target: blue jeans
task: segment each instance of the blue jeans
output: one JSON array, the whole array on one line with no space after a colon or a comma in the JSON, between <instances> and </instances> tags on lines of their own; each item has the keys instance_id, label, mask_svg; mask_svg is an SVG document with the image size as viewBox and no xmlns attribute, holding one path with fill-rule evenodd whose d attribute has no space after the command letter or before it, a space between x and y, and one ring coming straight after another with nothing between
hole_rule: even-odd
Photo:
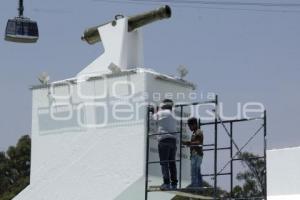
<instances>
[{"instance_id":1,"label":"blue jeans","mask_svg":"<svg viewBox=\"0 0 300 200\"><path fill-rule=\"evenodd\" d=\"M177 185L178 180L177 179L177 172L175 158L176 160L176 152L177 148L176 143L176 139L171 138L160 140L158 146L160 161L162 161L161 166L161 168L163 176L163 180L165 184L168 184Z\"/></svg>"},{"instance_id":2,"label":"blue jeans","mask_svg":"<svg viewBox=\"0 0 300 200\"><path fill-rule=\"evenodd\" d=\"M202 183L201 166L203 158L203 156L201 156L195 153L194 152L191 156L191 178L192 182L191 185L195 187L202 187Z\"/></svg>"}]
</instances>

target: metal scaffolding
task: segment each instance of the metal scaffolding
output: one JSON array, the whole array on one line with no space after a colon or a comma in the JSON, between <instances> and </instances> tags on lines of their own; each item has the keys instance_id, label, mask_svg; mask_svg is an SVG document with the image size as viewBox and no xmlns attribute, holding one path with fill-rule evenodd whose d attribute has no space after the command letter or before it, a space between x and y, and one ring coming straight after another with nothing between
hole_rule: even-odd
<instances>
[{"instance_id":1,"label":"metal scaffolding","mask_svg":"<svg viewBox=\"0 0 300 200\"><path fill-rule=\"evenodd\" d=\"M213 177L213 197L210 199L219 199L218 194L218 176L230 176L230 195L229 199L232 199L233 185L233 178L234 170L233 166L234 162L239 161L243 161L242 157L236 158L236 157L241 154L243 149L263 130L263 156L256 156L247 159L264 159L264 184L262 187L263 196L262 199L267 199L266 165L267 134L267 113L265 109L262 117L254 118L247 118L228 120L222 120L218 113L219 109L219 105L218 96L216 96L214 100L210 101L197 102L188 104L178 104L174 106L179 107L180 113L180 128L179 132L169 133L170 134L180 134L180 138L179 145L180 146L179 159L176 159L175 162L179 163L179 188L174 191L162 191L158 189L153 190L149 189L149 165L154 164L159 164L163 162L171 162L171 160L165 161L149 161L149 141L151 137L155 136L160 135L160 133L150 134L150 119L151 113L149 107L147 113L147 125L146 148L146 158L145 181L145 200L148 200L148 192L170 192L174 194L178 191L177 195L185 196L189 197L188 192L182 186L182 149L186 147L182 145L183 127L183 115L184 107L190 106L194 106L208 104L213 104L215 108L213 111L214 113L214 120L210 122L202 122L199 118L199 128L210 125L214 126L214 144L210 144L202 145L204 147L212 147L210 148L204 148L203 151L214 151L214 167L213 174L202 174L203 177ZM255 120L261 120L263 123L259 129L253 134L241 148L235 143L233 131L234 124L239 123L252 121ZM230 139L230 145L227 147L218 147L218 132L219 126L222 126ZM218 172L218 152L225 150L230 151L230 159L222 169ZM258 176L252 168L248 165L250 171L252 171L255 176ZM230 171L225 173L223 171L230 165ZM205 199L207 197L199 195L199 198ZM238 151L234 156L234 147ZM229 130L225 125L229 124Z\"/></svg>"}]
</instances>

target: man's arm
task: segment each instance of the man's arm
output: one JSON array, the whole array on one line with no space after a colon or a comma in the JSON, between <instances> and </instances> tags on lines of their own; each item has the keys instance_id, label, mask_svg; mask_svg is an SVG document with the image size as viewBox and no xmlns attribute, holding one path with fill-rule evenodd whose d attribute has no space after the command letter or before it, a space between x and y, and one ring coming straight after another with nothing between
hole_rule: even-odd
<instances>
[{"instance_id":1,"label":"man's arm","mask_svg":"<svg viewBox=\"0 0 300 200\"><path fill-rule=\"evenodd\" d=\"M203 134L202 130L198 129L196 133L196 142L195 140L194 145L203 145Z\"/></svg>"},{"instance_id":2,"label":"man's arm","mask_svg":"<svg viewBox=\"0 0 300 200\"><path fill-rule=\"evenodd\" d=\"M152 113L152 118L154 121L158 121L159 119L159 110L154 110L153 115Z\"/></svg>"},{"instance_id":3,"label":"man's arm","mask_svg":"<svg viewBox=\"0 0 300 200\"><path fill-rule=\"evenodd\" d=\"M182 142L184 145L191 146L203 145L203 134L201 130L197 130L196 134L195 132L196 136L196 140L192 142L190 141L184 141Z\"/></svg>"},{"instance_id":4,"label":"man's arm","mask_svg":"<svg viewBox=\"0 0 300 200\"><path fill-rule=\"evenodd\" d=\"M188 146L192 143L189 141L182 141L182 144Z\"/></svg>"}]
</instances>

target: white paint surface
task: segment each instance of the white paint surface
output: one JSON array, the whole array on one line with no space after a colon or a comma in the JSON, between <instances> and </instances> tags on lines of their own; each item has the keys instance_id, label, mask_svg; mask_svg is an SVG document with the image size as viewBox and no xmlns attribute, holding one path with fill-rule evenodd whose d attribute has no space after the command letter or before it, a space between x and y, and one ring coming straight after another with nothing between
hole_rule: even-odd
<instances>
[{"instance_id":1,"label":"white paint surface","mask_svg":"<svg viewBox=\"0 0 300 200\"><path fill-rule=\"evenodd\" d=\"M131 72L105 78L98 78L83 82L61 86L57 85L51 90L47 88L33 89L32 121L32 147L31 170L31 184L13 200L97 200L101 199L108 200L140 200L144 198L145 162L145 138L146 134L145 109L148 101L163 100L165 93L173 94L175 102L187 101L189 99L176 99L176 93L181 92L187 96L192 91L192 87L184 82L167 76L165 80L157 79L162 74L140 69ZM133 105L134 114L132 119L124 121L117 121L111 114L114 105L120 103L129 103ZM157 164L154 168L150 168L150 185L162 184L160 168ZM186 151L186 161L184 165L183 176L184 180L190 180L189 170L188 151ZM150 199L171 199L172 195L162 193L150 194ZM152 141L151 146L154 151L150 153L150 159L159 159L156 150L158 144ZM124 97L114 98L113 86L117 83L121 83L114 87ZM97 105L107 105L107 119L103 120L104 110ZM154 93L161 93L161 99L152 98ZM144 105L136 108L137 102ZM149 98L144 97L146 91ZM106 120L105 126L100 125ZM129 94L130 98L126 98Z\"/></svg>"},{"instance_id":2,"label":"white paint surface","mask_svg":"<svg viewBox=\"0 0 300 200\"><path fill-rule=\"evenodd\" d=\"M173 99L176 103L184 103L189 102L189 93L194 89L193 85L178 79L151 71L143 69L143 55L142 36L139 29L128 33L128 18L116 19L116 24L108 23L98 28L105 50L103 54L78 74L76 78L64 80L54 83L49 87L33 88L32 121L32 144L30 185L13 200L110 200L114 199L121 200L140 200L144 198L145 188L146 136L147 129L146 116L146 107L151 102L158 103L165 98ZM149 169L150 179L150 185L161 184L162 180L159 164ZM184 150L183 179L190 180L188 154L188 149ZM158 161L157 142L151 138L150 145L150 160ZM156 199L165 200L170 199L173 195L162 193L152 194L149 199ZM112 74L108 67L113 66L120 68L120 72ZM118 118L126 116L127 120L118 120ZM116 107L122 111L115 113ZM177 96L177 92L184 95Z\"/></svg>"},{"instance_id":3,"label":"white paint surface","mask_svg":"<svg viewBox=\"0 0 300 200\"><path fill-rule=\"evenodd\" d=\"M300 147L293 148L288 148L284 149L272 150L267 151L267 184L268 200L296 200L300 199Z\"/></svg>"},{"instance_id":4,"label":"white paint surface","mask_svg":"<svg viewBox=\"0 0 300 200\"><path fill-rule=\"evenodd\" d=\"M128 32L128 18L126 17L121 19L115 20L116 24L108 23L98 28L99 33L102 39L104 49L104 53L98 58L88 66L84 69L77 75L78 77L90 75L101 74L111 72L108 68L112 63L121 69L130 69L134 68L143 67L143 47L142 34L140 29L135 30L131 32Z\"/></svg>"},{"instance_id":5,"label":"white paint surface","mask_svg":"<svg viewBox=\"0 0 300 200\"><path fill-rule=\"evenodd\" d=\"M268 196L268 200L298 200L300 199L300 195L279 195L275 196Z\"/></svg>"}]
</instances>

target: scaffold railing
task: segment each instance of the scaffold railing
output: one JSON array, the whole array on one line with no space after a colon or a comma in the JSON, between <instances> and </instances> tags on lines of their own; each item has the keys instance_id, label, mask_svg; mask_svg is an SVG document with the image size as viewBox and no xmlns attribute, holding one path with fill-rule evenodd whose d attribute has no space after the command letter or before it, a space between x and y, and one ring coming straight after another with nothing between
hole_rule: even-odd
<instances>
[{"instance_id":1,"label":"scaffold railing","mask_svg":"<svg viewBox=\"0 0 300 200\"><path fill-rule=\"evenodd\" d=\"M214 151L214 166L213 173L209 174L202 174L203 177L212 177L213 183L213 188L199 188L199 190L212 189L213 191L213 197L198 195L198 198L205 199L221 199L218 196L218 176L230 176L230 195L229 199L233 199L232 195L233 193L233 176L234 172L233 165L235 161L246 161L242 158L236 156L241 155L243 149L263 130L263 156L255 156L246 159L250 160L255 159L260 159L264 160L264 185L261 185L263 196L261 199L267 199L266 165L267 134L267 113L265 109L262 117L226 120L222 120L218 113L218 96L216 95L214 100L175 105L175 107L179 107L180 111L180 127L178 132L167 133L170 134L180 134L179 147L179 159L174 160L154 161L149 161L149 154L150 138L156 136L162 135L162 133L150 133L150 121L152 113L150 111L150 107L148 107L147 112L146 158L145 181L145 200L148 200L149 196L148 192L168 192L176 195L189 197L192 198L197 198L197 195L191 194L186 188L182 188L182 152L183 148L188 148L184 145L182 145L183 133L183 115L184 107L191 106L195 106L203 104L214 104L214 121L204 122L198 121L199 128L205 126L214 125L214 143L210 144L196 145L209 148L203 148L203 151ZM158 187L149 186L149 165L160 164L164 162L175 162L179 164L179 185L178 189L170 191L161 191ZM260 120L263 122L261 126L247 141L240 149L234 139L233 130L233 125L237 123L253 121L255 120ZM230 140L230 145L227 147L218 147L218 136L219 124L223 127ZM230 151L230 159L218 172L218 151ZM258 176L252 168L248 165L251 172L256 176ZM230 170L228 173L223 171L230 165ZM229 129L225 126L229 123ZM233 153L236 147L237 153Z\"/></svg>"}]
</instances>

